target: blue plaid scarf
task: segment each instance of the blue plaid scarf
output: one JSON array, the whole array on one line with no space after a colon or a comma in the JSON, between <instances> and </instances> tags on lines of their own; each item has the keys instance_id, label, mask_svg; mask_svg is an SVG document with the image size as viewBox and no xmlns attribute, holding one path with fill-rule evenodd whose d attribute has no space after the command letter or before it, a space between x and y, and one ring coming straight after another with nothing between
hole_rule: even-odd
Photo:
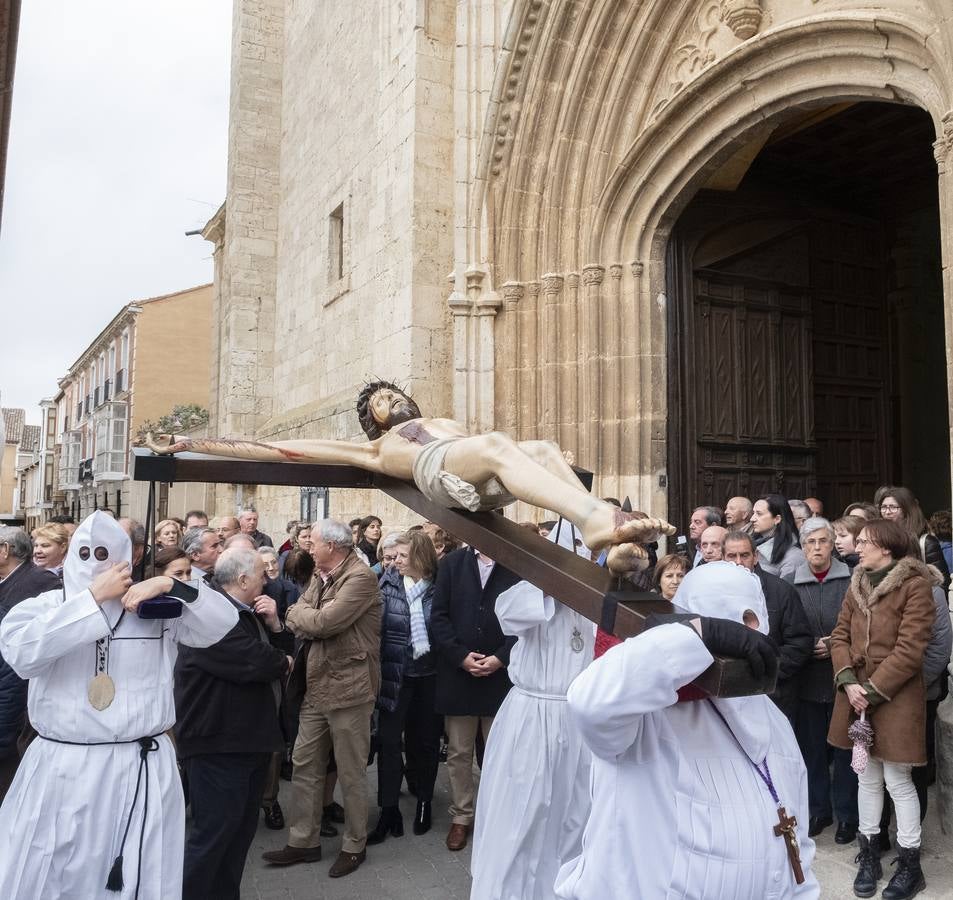
<instances>
[{"instance_id":1,"label":"blue plaid scarf","mask_svg":"<svg viewBox=\"0 0 953 900\"><path fill-rule=\"evenodd\" d=\"M418 659L431 651L423 609L422 600L430 584L429 580L423 579L416 582L404 575L403 582L410 612L410 634L414 660Z\"/></svg>"}]
</instances>

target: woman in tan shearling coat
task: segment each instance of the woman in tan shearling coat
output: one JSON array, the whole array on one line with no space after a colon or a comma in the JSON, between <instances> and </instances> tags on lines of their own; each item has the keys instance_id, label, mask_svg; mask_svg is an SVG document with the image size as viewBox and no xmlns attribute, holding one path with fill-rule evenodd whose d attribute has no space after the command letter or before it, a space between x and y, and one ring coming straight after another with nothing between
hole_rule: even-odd
<instances>
[{"instance_id":1,"label":"woman in tan shearling coat","mask_svg":"<svg viewBox=\"0 0 953 900\"><path fill-rule=\"evenodd\" d=\"M869 521L855 542L860 558L830 640L837 693L828 739L834 747L852 748L847 728L865 711L875 735L866 772L859 775L858 803L860 855L854 890L857 897L873 896L882 871L877 849L870 843L879 833L885 783L895 804L900 865L883 894L885 900L905 900L922 890L925 883L919 863L920 813L911 767L926 764L925 731L925 688L922 675L924 653L930 640L935 613L931 573L918 558L906 555L912 551L909 535L898 523L882 520Z\"/></svg>"}]
</instances>

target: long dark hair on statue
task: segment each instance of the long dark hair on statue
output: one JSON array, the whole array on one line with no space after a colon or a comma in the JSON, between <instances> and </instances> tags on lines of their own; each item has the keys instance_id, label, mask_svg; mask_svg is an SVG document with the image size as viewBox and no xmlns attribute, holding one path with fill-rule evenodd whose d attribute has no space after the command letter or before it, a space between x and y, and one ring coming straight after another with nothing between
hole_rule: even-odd
<instances>
[{"instance_id":1,"label":"long dark hair on statue","mask_svg":"<svg viewBox=\"0 0 953 900\"><path fill-rule=\"evenodd\" d=\"M359 394L356 406L359 421L362 428L369 440L375 440L383 435L388 428L401 422L421 417L421 413L415 402L399 385L386 381L380 380L366 384ZM389 420L387 428L383 428L375 419L370 409L370 399L378 390L389 389L402 395L406 400L409 407L404 415Z\"/></svg>"}]
</instances>

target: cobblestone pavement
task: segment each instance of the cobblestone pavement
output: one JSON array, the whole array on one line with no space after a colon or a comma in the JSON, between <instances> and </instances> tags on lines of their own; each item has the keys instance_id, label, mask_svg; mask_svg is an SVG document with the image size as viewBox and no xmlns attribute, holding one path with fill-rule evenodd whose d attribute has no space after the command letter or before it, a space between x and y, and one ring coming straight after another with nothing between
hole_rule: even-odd
<instances>
[{"instance_id":1,"label":"cobblestone pavement","mask_svg":"<svg viewBox=\"0 0 953 900\"><path fill-rule=\"evenodd\" d=\"M433 828L426 836L414 836L411 828L415 799L404 794L400 800L405 822L405 836L368 849L367 861L353 875L331 880L326 873L340 848L340 837L323 840L323 861L282 868L269 867L260 859L262 851L283 847L288 832L268 831L261 822L246 865L242 895L245 900L431 900L466 900L469 896L470 847L453 854L443 845L449 825L448 807L449 801L446 767L441 764L436 790ZM953 900L953 836L945 836L939 830L934 797L931 790L931 805L924 827L923 866L929 886L918 896L918 900ZM822 900L853 899L851 885L856 870L853 861L857 846L841 847L833 842L834 829L828 829L818 838L818 854L814 869L822 887ZM289 806L290 784L282 781L280 799L286 812ZM372 768L368 774L371 799L376 795L376 770ZM889 865L894 853L884 856L885 870L893 872ZM376 821L376 808L370 813L371 828ZM631 900L626 898L605 898L605 900Z\"/></svg>"}]
</instances>

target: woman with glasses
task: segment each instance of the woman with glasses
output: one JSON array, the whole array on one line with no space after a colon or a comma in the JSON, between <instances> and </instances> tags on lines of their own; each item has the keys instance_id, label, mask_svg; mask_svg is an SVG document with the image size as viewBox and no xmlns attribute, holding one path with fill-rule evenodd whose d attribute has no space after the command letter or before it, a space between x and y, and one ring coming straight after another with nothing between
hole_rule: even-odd
<instances>
[{"instance_id":1,"label":"woman with glasses","mask_svg":"<svg viewBox=\"0 0 953 900\"><path fill-rule=\"evenodd\" d=\"M392 532L380 540L377 545L376 552L377 563L371 569L377 574L379 579L387 571L393 569L396 562L396 545L397 539L402 536L400 532Z\"/></svg>"},{"instance_id":2,"label":"woman with glasses","mask_svg":"<svg viewBox=\"0 0 953 900\"><path fill-rule=\"evenodd\" d=\"M920 805L912 775L913 767L926 765L926 696L923 675L924 657L932 636L936 610L933 597L931 572L923 562L910 555L910 535L899 521L877 520L867 523L855 542L859 558L830 642L836 693L828 742L847 751L854 746L847 729L864 712L873 730L874 737L866 770L859 774L858 804L859 820L859 865L853 888L857 897L872 897L882 876L879 837L885 785L895 806L899 865L882 895L887 900L911 898L926 886L920 866Z\"/></svg>"},{"instance_id":3,"label":"woman with glasses","mask_svg":"<svg viewBox=\"0 0 953 900\"><path fill-rule=\"evenodd\" d=\"M929 565L935 566L944 577L944 590L949 591L950 585L950 572L945 560L939 540L929 532L926 520L918 501L909 489L899 486L883 486L876 491L875 502L882 518L897 522L903 526L918 545L920 558Z\"/></svg>"},{"instance_id":4,"label":"woman with glasses","mask_svg":"<svg viewBox=\"0 0 953 900\"><path fill-rule=\"evenodd\" d=\"M779 577L793 576L798 567L806 561L799 545L793 514L786 498L779 494L768 494L760 498L754 505L751 517L752 534L758 551L758 563L764 571Z\"/></svg>"}]
</instances>

